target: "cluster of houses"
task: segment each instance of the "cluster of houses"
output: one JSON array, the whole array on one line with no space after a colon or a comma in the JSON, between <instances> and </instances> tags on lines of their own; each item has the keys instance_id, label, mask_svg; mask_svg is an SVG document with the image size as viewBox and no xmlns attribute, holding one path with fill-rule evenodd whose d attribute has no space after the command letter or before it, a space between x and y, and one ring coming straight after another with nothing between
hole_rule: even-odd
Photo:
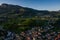
<instances>
[{"instance_id":1,"label":"cluster of houses","mask_svg":"<svg viewBox=\"0 0 60 40\"><path fill-rule=\"evenodd\" d=\"M20 33L21 34L17 34L13 32L7 31L7 32L4 36L3 33L4 35L4 31L0 32L0 33L2 36L0 36L0 40L60 40L60 32L54 31L53 30L54 26L48 25L49 26L38 27L34 27L30 30L25 31Z\"/></svg>"},{"instance_id":2,"label":"cluster of houses","mask_svg":"<svg viewBox=\"0 0 60 40\"><path fill-rule=\"evenodd\" d=\"M55 26L53 26L49 25L51 26L41 27L35 27L30 30L29 30L25 32L21 32L20 36L21 35L24 36L26 40L56 40L60 38L60 33L52 30L54 27Z\"/></svg>"}]
</instances>

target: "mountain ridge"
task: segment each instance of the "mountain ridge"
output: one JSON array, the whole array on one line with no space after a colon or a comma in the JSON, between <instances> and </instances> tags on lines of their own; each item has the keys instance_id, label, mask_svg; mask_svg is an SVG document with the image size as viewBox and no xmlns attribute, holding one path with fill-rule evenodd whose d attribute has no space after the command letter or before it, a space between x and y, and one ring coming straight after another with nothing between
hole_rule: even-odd
<instances>
[{"instance_id":1,"label":"mountain ridge","mask_svg":"<svg viewBox=\"0 0 60 40\"><path fill-rule=\"evenodd\" d=\"M46 16L51 16L55 15L56 17L56 14L60 14L60 12L58 11L54 11L42 10L36 10L31 8L23 7L22 6L9 4L4 3L0 5L0 17L6 16L10 15L8 16L12 15L15 16L13 15L18 15L26 17L32 17L39 16L43 16L48 15Z\"/></svg>"}]
</instances>

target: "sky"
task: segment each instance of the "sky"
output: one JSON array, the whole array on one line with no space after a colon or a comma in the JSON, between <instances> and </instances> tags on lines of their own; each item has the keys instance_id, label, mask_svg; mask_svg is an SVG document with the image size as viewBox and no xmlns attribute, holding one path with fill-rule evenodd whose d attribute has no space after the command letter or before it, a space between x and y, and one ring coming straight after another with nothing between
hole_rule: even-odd
<instances>
[{"instance_id":1,"label":"sky","mask_svg":"<svg viewBox=\"0 0 60 40\"><path fill-rule=\"evenodd\" d=\"M25 7L27 7L39 10L48 10L53 11L60 10L60 0L0 0L0 4L4 3L17 5Z\"/></svg>"}]
</instances>

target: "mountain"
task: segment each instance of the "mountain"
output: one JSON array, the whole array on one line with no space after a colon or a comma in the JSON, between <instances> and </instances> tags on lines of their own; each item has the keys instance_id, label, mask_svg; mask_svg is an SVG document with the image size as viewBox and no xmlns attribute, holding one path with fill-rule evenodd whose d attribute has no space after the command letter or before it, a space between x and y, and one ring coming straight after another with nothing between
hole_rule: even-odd
<instances>
[{"instance_id":1,"label":"mountain","mask_svg":"<svg viewBox=\"0 0 60 40\"><path fill-rule=\"evenodd\" d=\"M50 12L46 10L37 10L30 8L19 6L17 5L7 4L4 3L0 5L0 15L3 16L11 16L18 15L26 17L38 16L47 15L51 15L57 13L55 12Z\"/></svg>"},{"instance_id":2,"label":"mountain","mask_svg":"<svg viewBox=\"0 0 60 40\"><path fill-rule=\"evenodd\" d=\"M4 4L0 5L0 12L1 16L6 16L10 15L10 17L13 13L14 15L13 16L16 14L26 17L31 16L35 16L42 15L49 14L49 11L46 10L42 11L37 10L30 8L20 6L16 5L8 4Z\"/></svg>"},{"instance_id":3,"label":"mountain","mask_svg":"<svg viewBox=\"0 0 60 40\"><path fill-rule=\"evenodd\" d=\"M0 22L5 22L11 19L21 18L32 18L37 16L38 17L42 17L40 16L44 17L48 16L53 17L57 17L57 15L60 15L60 11L54 11L42 10L38 10L26 7L24 7L16 5L8 4L4 3L0 5ZM18 20L19 19L17 19L17 20Z\"/></svg>"}]
</instances>

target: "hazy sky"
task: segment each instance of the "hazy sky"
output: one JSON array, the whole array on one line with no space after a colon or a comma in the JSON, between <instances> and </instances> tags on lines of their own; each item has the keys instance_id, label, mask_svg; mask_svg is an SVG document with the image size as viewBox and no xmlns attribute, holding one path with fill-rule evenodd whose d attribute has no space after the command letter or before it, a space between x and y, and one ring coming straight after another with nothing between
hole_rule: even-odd
<instances>
[{"instance_id":1,"label":"hazy sky","mask_svg":"<svg viewBox=\"0 0 60 40\"><path fill-rule=\"evenodd\" d=\"M5 3L10 4L19 5L25 7L33 8L39 10L60 10L60 0L0 0L0 4Z\"/></svg>"}]
</instances>

